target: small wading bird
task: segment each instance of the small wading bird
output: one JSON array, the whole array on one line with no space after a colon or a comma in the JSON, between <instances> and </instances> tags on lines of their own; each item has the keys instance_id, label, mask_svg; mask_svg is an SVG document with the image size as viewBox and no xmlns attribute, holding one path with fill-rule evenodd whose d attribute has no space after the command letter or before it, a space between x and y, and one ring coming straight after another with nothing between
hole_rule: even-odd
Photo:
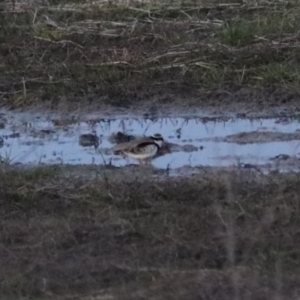
<instances>
[{"instance_id":1,"label":"small wading bird","mask_svg":"<svg viewBox=\"0 0 300 300\"><path fill-rule=\"evenodd\" d=\"M139 138L129 142L118 144L112 148L115 155L117 155L122 154L132 158L138 160L138 161L140 165L144 164L146 159L149 159L156 155L158 151L161 147L163 143L163 137L159 134L154 134L149 137L145 137Z\"/></svg>"}]
</instances>

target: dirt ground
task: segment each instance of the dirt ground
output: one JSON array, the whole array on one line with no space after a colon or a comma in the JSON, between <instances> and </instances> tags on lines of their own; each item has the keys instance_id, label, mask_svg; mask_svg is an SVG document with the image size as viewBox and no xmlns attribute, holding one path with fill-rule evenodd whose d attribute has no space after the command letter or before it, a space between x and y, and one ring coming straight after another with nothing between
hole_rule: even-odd
<instances>
[{"instance_id":1,"label":"dirt ground","mask_svg":"<svg viewBox=\"0 0 300 300\"><path fill-rule=\"evenodd\" d=\"M128 167L118 171L95 166L85 167L81 173L76 167L53 166L25 170L7 167L1 169L0 199L1 227L0 235L1 245L0 299L223 299L273 299L279 298L299 299L300 291L298 242L299 230L299 174L284 175L275 173L267 176L243 170L203 169L201 174L188 177L169 177L165 174L158 174L156 170Z\"/></svg>"},{"instance_id":2,"label":"dirt ground","mask_svg":"<svg viewBox=\"0 0 300 300\"><path fill-rule=\"evenodd\" d=\"M281 174L275 171L265 175L252 168L187 168L183 174L148 167L54 166L27 168L2 164L0 170L0 300L29 299L99 300L106 299L201 299L205 300L248 299L300 299L299 217L300 197L299 174L292 172ZM202 115L275 116L297 115L300 109L299 92L300 75L299 26L299 1L207 1L157 2L153 1L105 2L74 0L17 0L0 2L0 105L12 109L58 112L63 115L80 112L153 115L198 113ZM241 143L254 136L230 136ZM264 132L254 138L267 138Z\"/></svg>"}]
</instances>

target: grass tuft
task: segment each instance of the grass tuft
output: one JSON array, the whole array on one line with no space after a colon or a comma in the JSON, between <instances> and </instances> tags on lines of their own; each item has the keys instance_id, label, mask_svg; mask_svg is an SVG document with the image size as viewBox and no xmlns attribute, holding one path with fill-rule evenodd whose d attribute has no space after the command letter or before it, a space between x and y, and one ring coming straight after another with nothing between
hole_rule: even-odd
<instances>
[{"instance_id":1,"label":"grass tuft","mask_svg":"<svg viewBox=\"0 0 300 300\"><path fill-rule=\"evenodd\" d=\"M227 44L234 46L242 46L250 43L254 41L255 39L255 34L257 31L255 30L255 26L252 25L254 24L249 23L245 24L241 23L238 23L234 24L226 24L220 35L220 39L222 43Z\"/></svg>"},{"instance_id":2,"label":"grass tuft","mask_svg":"<svg viewBox=\"0 0 300 300\"><path fill-rule=\"evenodd\" d=\"M259 76L267 83L271 84L278 83L287 86L290 84L299 84L300 82L300 69L298 65L293 63L287 63L272 63L262 67L258 75Z\"/></svg>"},{"instance_id":3,"label":"grass tuft","mask_svg":"<svg viewBox=\"0 0 300 300\"><path fill-rule=\"evenodd\" d=\"M226 23L224 27L220 33L220 41L226 44L237 47L244 46L260 40L272 38L275 36L280 36L290 34L299 34L299 29L300 21L298 17L299 9L292 9L285 12L281 11L276 11L272 13L267 13L266 15L260 14L253 19L249 20L244 20L234 21Z\"/></svg>"}]
</instances>

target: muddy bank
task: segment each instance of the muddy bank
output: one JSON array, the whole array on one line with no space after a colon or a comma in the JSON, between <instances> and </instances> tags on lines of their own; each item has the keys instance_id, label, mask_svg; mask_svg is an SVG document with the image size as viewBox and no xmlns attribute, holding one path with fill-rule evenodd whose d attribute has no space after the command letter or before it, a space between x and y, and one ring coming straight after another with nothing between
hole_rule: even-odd
<instances>
[{"instance_id":1,"label":"muddy bank","mask_svg":"<svg viewBox=\"0 0 300 300\"><path fill-rule=\"evenodd\" d=\"M239 166L219 167L192 167L188 165L173 169L157 169L150 165L141 167L137 165L131 165L124 167L85 165L66 165L40 166L36 167L25 165L1 165L0 171L3 173L12 172L26 172L30 173L39 172L39 170L46 170L46 173L56 174L59 181L64 182L64 180L76 180L90 182L108 180L141 184L150 181L165 182L169 180L178 180L186 178L192 180L196 178L209 181L218 178L229 178L237 184L246 184L250 182L264 182L266 178L271 178L280 174L285 174L287 177L294 176L300 171L300 159L293 157L278 156L271 159L268 163L260 165L252 164L240 164Z\"/></svg>"},{"instance_id":2,"label":"muddy bank","mask_svg":"<svg viewBox=\"0 0 300 300\"><path fill-rule=\"evenodd\" d=\"M297 116L300 111L300 92L291 92L274 87L260 89L258 88L235 88L211 89L207 90L200 87L195 90L188 88L183 88L177 91L178 88L174 87L171 89L156 91L155 90L147 92L142 91L127 95L120 95L115 98L120 102L120 106L108 106L106 110L119 110L131 114L133 111L141 114L179 116L185 113L190 114L196 113L204 116L232 116L255 117L253 118L264 117ZM106 105L101 106L96 97L94 103L87 109L88 105L79 105L81 109L89 111L97 109L101 112L101 108L105 109ZM78 108L71 105L72 111ZM115 100L111 99L108 102Z\"/></svg>"},{"instance_id":3,"label":"muddy bank","mask_svg":"<svg viewBox=\"0 0 300 300\"><path fill-rule=\"evenodd\" d=\"M231 135L229 135L225 137L219 137L211 138L215 141L221 142L225 142L241 144L263 143L271 142L284 141L299 140L299 144L300 142L300 131L298 131L293 133L273 132L263 131L265 132L254 131L252 132L243 132ZM201 140L199 141L205 141L205 139Z\"/></svg>"},{"instance_id":4,"label":"muddy bank","mask_svg":"<svg viewBox=\"0 0 300 300\"><path fill-rule=\"evenodd\" d=\"M254 118L285 117L296 117L300 112L300 94L297 92L291 92L275 88L253 89L246 88L236 89L204 90L200 88L192 92L190 89L181 91L174 92L175 88L158 91L153 90L148 92L142 91L126 94L122 93L111 98L109 96L97 95L99 96L91 95L84 98L72 99L72 101L51 101L35 102L34 105L28 105L22 108L21 111L31 111L35 113L43 113L45 112L65 115L66 111L74 115L91 114L102 116L114 115L125 116L167 116L172 117L196 115L203 117L241 117ZM1 107L11 108L8 102L2 101ZM116 106L115 102L119 102Z\"/></svg>"}]
</instances>

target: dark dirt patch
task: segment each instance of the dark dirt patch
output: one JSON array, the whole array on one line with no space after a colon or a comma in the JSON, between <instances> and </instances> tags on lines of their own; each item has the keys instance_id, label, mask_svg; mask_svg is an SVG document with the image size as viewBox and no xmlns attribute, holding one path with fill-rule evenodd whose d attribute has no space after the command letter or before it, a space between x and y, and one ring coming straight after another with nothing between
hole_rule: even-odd
<instances>
[{"instance_id":1,"label":"dark dirt patch","mask_svg":"<svg viewBox=\"0 0 300 300\"><path fill-rule=\"evenodd\" d=\"M278 174L254 177L246 172L227 171L211 172L207 171L200 175L187 178L167 178L161 180L139 177L139 171L127 169L127 177L123 171L110 171L111 176L105 176L105 172L97 178L73 177L81 168L75 168L67 174L59 167L49 167L30 170L1 170L0 190L1 194L0 207L1 220L0 235L0 287L1 299L16 299L22 297L54 298L76 295L81 299L86 295L110 295L112 299L146 299L159 295L159 299L231 299L235 297L253 299L268 299L272 296L281 297L288 295L289 299L298 299L300 286L298 244L299 213L299 175L290 174L285 176Z\"/></svg>"},{"instance_id":2,"label":"dark dirt patch","mask_svg":"<svg viewBox=\"0 0 300 300\"><path fill-rule=\"evenodd\" d=\"M62 101L54 103L50 101L46 101L25 107L21 109L33 109L34 112L41 111L41 112L50 111L61 114L66 111L70 111L75 114L88 114L98 112L103 116L111 115L130 116L137 115L141 117L146 116L188 116L196 114L202 116L226 116L235 115L239 117L258 117L294 116L299 114L300 106L300 96L298 92L283 91L279 88L274 87L268 88L236 88L233 90L222 89L209 91L202 89L193 92L185 87L181 89L174 86L172 88L152 89L147 92L142 91L138 92L132 92L128 91L117 96L116 98L89 96L84 99L78 98L73 98L71 102Z\"/></svg>"},{"instance_id":3,"label":"dark dirt patch","mask_svg":"<svg viewBox=\"0 0 300 300\"><path fill-rule=\"evenodd\" d=\"M300 132L288 133L279 132L265 131L260 132L258 131L254 131L252 132L242 132L237 134L231 135L224 137L216 137L212 139L215 141L230 142L240 144L263 143L267 142L284 141L299 140L300 138Z\"/></svg>"}]
</instances>

